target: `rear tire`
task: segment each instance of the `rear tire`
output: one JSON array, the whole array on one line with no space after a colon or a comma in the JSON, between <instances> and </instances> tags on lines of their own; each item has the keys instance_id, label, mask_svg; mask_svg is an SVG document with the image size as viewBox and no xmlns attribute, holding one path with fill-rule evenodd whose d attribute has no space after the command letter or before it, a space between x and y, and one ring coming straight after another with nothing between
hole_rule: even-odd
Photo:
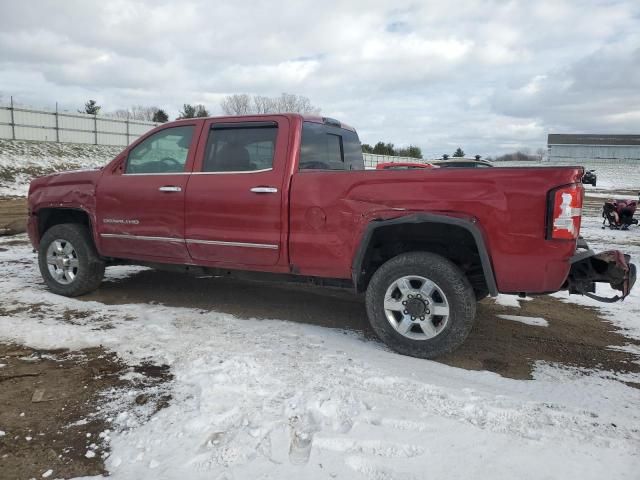
<instances>
[{"instance_id":1,"label":"rear tire","mask_svg":"<svg viewBox=\"0 0 640 480\"><path fill-rule=\"evenodd\" d=\"M375 272L368 286L366 294L366 308L371 326L382 341L398 353L419 358L433 358L453 351L463 343L472 328L476 311L476 298L473 288L464 274L455 264L443 257L432 253L422 252L413 252L400 255L386 262Z\"/></svg>"},{"instance_id":2,"label":"rear tire","mask_svg":"<svg viewBox=\"0 0 640 480\"><path fill-rule=\"evenodd\" d=\"M40 242L38 254L38 261L41 274L47 286L53 293L71 297L79 296L97 290L103 278L105 269L105 262L101 260L97 252L89 230L85 226L77 224L59 224L52 227L46 231Z\"/></svg>"}]
</instances>

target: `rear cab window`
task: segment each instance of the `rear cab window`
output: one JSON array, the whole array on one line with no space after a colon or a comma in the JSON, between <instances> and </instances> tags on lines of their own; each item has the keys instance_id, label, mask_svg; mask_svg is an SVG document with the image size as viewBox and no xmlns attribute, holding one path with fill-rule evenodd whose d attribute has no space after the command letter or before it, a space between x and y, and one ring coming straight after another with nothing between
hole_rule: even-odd
<instances>
[{"instance_id":1,"label":"rear cab window","mask_svg":"<svg viewBox=\"0 0 640 480\"><path fill-rule=\"evenodd\" d=\"M364 162L360 142L356 132L333 125L305 121L303 123L299 167L300 171L315 170L364 170Z\"/></svg>"}]
</instances>

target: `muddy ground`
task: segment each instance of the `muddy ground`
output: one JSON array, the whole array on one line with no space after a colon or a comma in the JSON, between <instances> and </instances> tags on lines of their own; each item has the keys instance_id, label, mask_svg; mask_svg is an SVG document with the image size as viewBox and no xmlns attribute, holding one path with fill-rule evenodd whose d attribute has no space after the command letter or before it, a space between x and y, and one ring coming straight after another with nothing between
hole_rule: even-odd
<instances>
[{"instance_id":1,"label":"muddy ground","mask_svg":"<svg viewBox=\"0 0 640 480\"><path fill-rule=\"evenodd\" d=\"M24 232L26 230L27 208L27 204L26 199L21 197L5 198L0 197L0 235L11 235Z\"/></svg>"},{"instance_id":2,"label":"muddy ground","mask_svg":"<svg viewBox=\"0 0 640 480\"><path fill-rule=\"evenodd\" d=\"M113 355L98 349L85 350L77 352L55 351L40 351L17 345L0 344L0 364L5 365L0 370L0 423L5 433L0 439L0 476L4 479L40 477L51 468L58 478L85 475L96 475L104 473L101 433L109 429L102 418L87 419L95 412L98 393L121 383L116 375L123 367ZM95 456L86 455L91 449ZM98 448L89 448L94 443Z\"/></svg>"},{"instance_id":3,"label":"muddy ground","mask_svg":"<svg viewBox=\"0 0 640 480\"><path fill-rule=\"evenodd\" d=\"M597 310L573 304L568 304L549 296L542 296L532 300L520 301L521 308L500 306L488 298L479 303L476 323L466 343L455 352L437 360L450 365L475 370L489 370L509 378L530 379L534 361L556 362L571 366L625 372L640 371L633 354L606 349L611 345L624 345L634 342L614 331L614 327L599 316ZM101 289L82 298L108 304L153 302L170 306L210 309L244 318L278 319L333 328L344 328L358 332L366 338L376 339L368 324L363 298L348 291L293 285L250 282L226 278L199 278L187 275L150 270L143 270L128 278L104 283ZM506 314L545 318L550 326L545 328L499 319L497 314Z\"/></svg>"},{"instance_id":4,"label":"muddy ground","mask_svg":"<svg viewBox=\"0 0 640 480\"><path fill-rule=\"evenodd\" d=\"M115 395L134 389L144 392L145 388L172 379L166 368L151 366L140 366L132 369L144 376L144 380L131 381L121 379L122 375L132 370L113 354L97 348L74 351L61 350L47 351L11 344L0 344L0 424L3 429L0 439L0 478L4 480L40 478L52 469L52 479L105 474L104 460L108 454L109 418L99 412L105 391ZM142 404L150 401L150 395L141 392L133 401ZM159 407L168 404L169 398L154 399Z\"/></svg>"},{"instance_id":5,"label":"muddy ground","mask_svg":"<svg viewBox=\"0 0 640 480\"><path fill-rule=\"evenodd\" d=\"M121 376L128 368L112 353L99 349L76 351L39 351L24 346L0 344L0 419L5 434L0 436L0 479L40 478L49 468L54 470L53 478L69 478L74 476L104 474L103 455L109 455L99 435L109 429L108 420L98 411L102 394L113 389L129 388ZM640 343L618 334L611 324L599 316L596 310L544 296L520 302L520 308L502 306L487 298L479 303L477 321L466 343L455 352L438 360L443 363L466 369L491 371L506 377L525 380L531 378L535 362L542 361L607 372L639 372L640 367L634 355L607 347ZM82 299L114 304L154 302L170 306L210 309L246 318L273 318L355 331L367 339L376 338L368 325L362 297L347 291L295 285L260 283L213 277L200 277L150 270L142 270L130 277L104 282L102 288ZM497 314L506 314L545 318L550 325L544 328L498 319ZM158 367L143 372L151 383L171 380L170 373ZM2 211L19 212L25 206L18 201L0 203L0 226L9 219ZM68 311L65 320L72 322L81 312ZM11 308L0 301L0 307L9 315ZM25 237L17 237L14 243L26 243ZM588 208L596 209L596 202L590 202ZM87 457L87 451L93 451L96 455ZM143 395L138 401L147 402ZM30 307L36 312L38 304Z\"/></svg>"}]
</instances>

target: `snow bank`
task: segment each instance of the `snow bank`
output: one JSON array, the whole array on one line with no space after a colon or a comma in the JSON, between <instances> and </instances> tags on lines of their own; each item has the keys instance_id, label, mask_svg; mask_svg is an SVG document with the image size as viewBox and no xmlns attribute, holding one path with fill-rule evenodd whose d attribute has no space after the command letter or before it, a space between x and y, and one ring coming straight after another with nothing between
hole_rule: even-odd
<instances>
[{"instance_id":1,"label":"snow bank","mask_svg":"<svg viewBox=\"0 0 640 480\"><path fill-rule=\"evenodd\" d=\"M113 146L43 142L0 140L0 196L26 196L30 180L34 177L59 171L83 168L99 168L107 163L124 149L119 146Z\"/></svg>"}]
</instances>

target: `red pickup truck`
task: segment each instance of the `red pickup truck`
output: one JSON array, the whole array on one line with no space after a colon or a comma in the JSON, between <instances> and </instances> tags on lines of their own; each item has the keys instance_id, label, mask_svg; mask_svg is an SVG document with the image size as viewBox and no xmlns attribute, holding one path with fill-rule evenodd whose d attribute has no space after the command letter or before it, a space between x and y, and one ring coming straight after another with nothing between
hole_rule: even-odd
<instances>
[{"instance_id":1,"label":"red pickup truck","mask_svg":"<svg viewBox=\"0 0 640 480\"><path fill-rule=\"evenodd\" d=\"M160 126L141 137L101 170L59 173L32 180L29 193L29 236L39 255L39 266L47 287L59 295L78 296L98 288L107 265L128 263L248 276L255 279L302 280L322 285L347 286L366 294L366 309L372 326L383 341L400 353L427 358L451 351L464 341L474 322L476 302L488 295L555 292L562 289L593 296L596 282L606 282L626 296L635 281L635 268L626 256L617 251L594 254L579 236L583 192L581 167L383 170L365 170L358 136L352 128L328 118L285 114L180 120Z\"/></svg>"}]
</instances>

